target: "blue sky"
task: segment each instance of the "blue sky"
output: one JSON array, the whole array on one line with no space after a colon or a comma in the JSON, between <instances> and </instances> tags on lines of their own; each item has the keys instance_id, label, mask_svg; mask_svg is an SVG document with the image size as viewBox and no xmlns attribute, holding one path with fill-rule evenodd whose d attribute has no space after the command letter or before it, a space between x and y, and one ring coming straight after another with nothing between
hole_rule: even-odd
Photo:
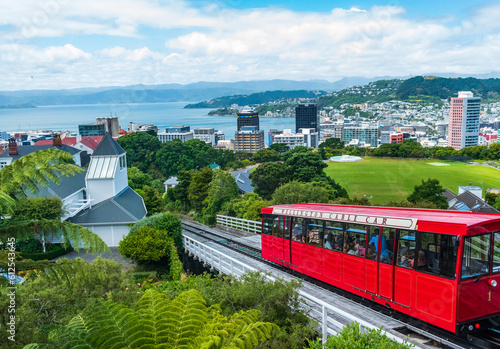
<instances>
[{"instance_id":1,"label":"blue sky","mask_svg":"<svg viewBox=\"0 0 500 349\"><path fill-rule=\"evenodd\" d=\"M300 1L228 0L206 1L158 0L25 0L21 2L1 2L0 10L0 90L35 89L48 89L137 84L186 83L201 81L234 81L278 78L299 80L322 79L333 81L349 76L404 76L431 73L481 74L497 70L500 54L500 3L496 1L367 1Z\"/></svg>"}]
</instances>

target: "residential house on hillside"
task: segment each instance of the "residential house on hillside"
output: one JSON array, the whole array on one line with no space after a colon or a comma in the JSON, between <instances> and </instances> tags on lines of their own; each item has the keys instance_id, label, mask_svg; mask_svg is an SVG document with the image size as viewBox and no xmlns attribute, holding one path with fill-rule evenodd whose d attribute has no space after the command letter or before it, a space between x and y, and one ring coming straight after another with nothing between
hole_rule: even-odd
<instances>
[{"instance_id":1,"label":"residential house on hillside","mask_svg":"<svg viewBox=\"0 0 500 349\"><path fill-rule=\"evenodd\" d=\"M231 172L231 174L234 178L236 183L237 184L239 193L242 195L246 193L250 193L254 191L254 187L252 186L252 182L250 178L249 179L250 173L249 169L242 169L244 170L239 170Z\"/></svg>"},{"instance_id":2,"label":"residential house on hillside","mask_svg":"<svg viewBox=\"0 0 500 349\"><path fill-rule=\"evenodd\" d=\"M63 145L68 145L86 152L89 154L92 154L102 140L103 136L88 136L84 137L80 136L74 137L66 137L61 140ZM35 143L36 146L43 145L52 144L52 140L41 140Z\"/></svg>"},{"instance_id":3,"label":"residential house on hillside","mask_svg":"<svg viewBox=\"0 0 500 349\"><path fill-rule=\"evenodd\" d=\"M72 155L76 165L81 166L82 164L82 155L84 160L85 154L80 150L71 146L63 144L57 143L61 140L58 138L54 138L54 140L48 141L50 143L38 146L36 145L24 145L18 146L18 145L14 138L9 140L8 150L1 154L0 155L0 169L8 165L14 161L24 156L43 149L50 149L50 148L62 150L67 152Z\"/></svg>"},{"instance_id":4,"label":"residential house on hillside","mask_svg":"<svg viewBox=\"0 0 500 349\"><path fill-rule=\"evenodd\" d=\"M445 193L441 194L447 198L448 206L448 210L454 210L475 212L488 213L500 213L500 211L496 210L495 208L488 204L472 192L468 190L462 191L459 195L455 194L448 189L445 189Z\"/></svg>"}]
</instances>

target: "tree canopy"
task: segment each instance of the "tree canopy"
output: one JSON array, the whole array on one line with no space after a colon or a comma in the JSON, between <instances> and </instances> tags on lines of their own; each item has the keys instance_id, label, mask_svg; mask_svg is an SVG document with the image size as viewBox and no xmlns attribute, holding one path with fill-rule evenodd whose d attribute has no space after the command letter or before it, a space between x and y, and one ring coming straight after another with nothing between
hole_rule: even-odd
<instances>
[{"instance_id":1,"label":"tree canopy","mask_svg":"<svg viewBox=\"0 0 500 349\"><path fill-rule=\"evenodd\" d=\"M418 205L419 202L430 202L435 204L439 208L443 209L447 209L448 207L447 201L445 197L440 195L445 191L437 179L430 179L430 178L426 181L422 179L422 184L414 187L413 193L408 196L407 200L410 202Z\"/></svg>"},{"instance_id":2,"label":"tree canopy","mask_svg":"<svg viewBox=\"0 0 500 349\"><path fill-rule=\"evenodd\" d=\"M145 132L134 132L118 138L117 142L127 153L127 158L128 166L133 166L137 167L143 171L147 171L149 167L155 160L155 153L161 148L161 143L157 137Z\"/></svg>"},{"instance_id":3,"label":"tree canopy","mask_svg":"<svg viewBox=\"0 0 500 349\"><path fill-rule=\"evenodd\" d=\"M303 183L295 181L291 181L276 189L272 196L272 205L303 203L329 203L334 197L331 186L323 182L313 182Z\"/></svg>"}]
</instances>

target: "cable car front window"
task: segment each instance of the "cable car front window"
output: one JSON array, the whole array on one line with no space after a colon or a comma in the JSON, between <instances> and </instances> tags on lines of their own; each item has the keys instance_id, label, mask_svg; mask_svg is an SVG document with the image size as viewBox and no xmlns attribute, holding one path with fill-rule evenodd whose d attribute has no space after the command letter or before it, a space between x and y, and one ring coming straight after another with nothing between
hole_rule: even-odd
<instances>
[{"instance_id":1,"label":"cable car front window","mask_svg":"<svg viewBox=\"0 0 500 349\"><path fill-rule=\"evenodd\" d=\"M464 239L464 251L462 263L462 279L472 277L488 274L489 273L490 255L490 242L491 234L485 234L483 235L468 237Z\"/></svg>"},{"instance_id":2,"label":"cable car front window","mask_svg":"<svg viewBox=\"0 0 500 349\"><path fill-rule=\"evenodd\" d=\"M493 233L494 238L493 255L493 273L497 273L500 272L500 232L497 232Z\"/></svg>"}]
</instances>

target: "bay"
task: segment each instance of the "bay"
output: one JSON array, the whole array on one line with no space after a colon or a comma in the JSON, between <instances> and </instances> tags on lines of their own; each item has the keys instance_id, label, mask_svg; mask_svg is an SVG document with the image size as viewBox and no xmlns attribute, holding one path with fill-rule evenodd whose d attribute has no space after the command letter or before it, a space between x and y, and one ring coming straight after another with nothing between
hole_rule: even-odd
<instances>
[{"instance_id":1,"label":"bay","mask_svg":"<svg viewBox=\"0 0 500 349\"><path fill-rule=\"evenodd\" d=\"M192 130L199 127L212 127L223 132L228 140L234 137L237 126L237 118L230 116L208 116L208 112L214 109L183 109L187 102L172 102L168 103L120 104L74 105L40 106L36 108L18 109L0 109L0 131L12 132L34 130L46 130L78 132L78 124L94 123L97 117L118 117L121 128L128 130L129 121L141 124L155 124L161 132L168 126L181 125L190 126ZM260 129L265 131L265 142L268 143L268 133L270 129L290 129L295 130L295 118L264 118L260 117Z\"/></svg>"}]
</instances>

